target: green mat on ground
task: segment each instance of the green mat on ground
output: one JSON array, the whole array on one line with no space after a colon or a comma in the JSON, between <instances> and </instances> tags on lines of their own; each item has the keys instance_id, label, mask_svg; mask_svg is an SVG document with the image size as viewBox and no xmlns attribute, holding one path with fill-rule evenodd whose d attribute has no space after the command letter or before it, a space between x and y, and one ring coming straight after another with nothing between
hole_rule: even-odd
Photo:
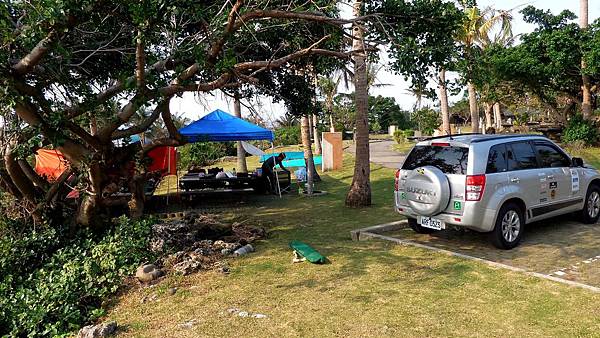
<instances>
[{"instance_id":1,"label":"green mat on ground","mask_svg":"<svg viewBox=\"0 0 600 338\"><path fill-rule=\"evenodd\" d=\"M319 264L323 264L327 262L327 258L321 254L309 245L301 241L293 240L289 244L291 248L308 260L309 262Z\"/></svg>"}]
</instances>

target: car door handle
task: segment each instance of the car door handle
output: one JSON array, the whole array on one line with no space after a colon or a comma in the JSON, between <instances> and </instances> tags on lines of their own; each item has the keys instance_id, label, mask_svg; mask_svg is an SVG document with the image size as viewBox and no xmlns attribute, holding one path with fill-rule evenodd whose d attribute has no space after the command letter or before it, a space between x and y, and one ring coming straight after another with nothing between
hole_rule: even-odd
<instances>
[{"instance_id":1,"label":"car door handle","mask_svg":"<svg viewBox=\"0 0 600 338\"><path fill-rule=\"evenodd\" d=\"M509 180L513 183L519 183L520 181L520 179L515 177L516 178L512 178Z\"/></svg>"}]
</instances>

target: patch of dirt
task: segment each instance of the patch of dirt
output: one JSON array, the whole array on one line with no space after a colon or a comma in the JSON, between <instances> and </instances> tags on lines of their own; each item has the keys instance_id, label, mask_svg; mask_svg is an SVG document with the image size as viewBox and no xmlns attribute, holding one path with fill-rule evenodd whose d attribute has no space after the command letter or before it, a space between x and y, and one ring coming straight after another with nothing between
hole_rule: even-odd
<instances>
[{"instance_id":1,"label":"patch of dirt","mask_svg":"<svg viewBox=\"0 0 600 338\"><path fill-rule=\"evenodd\" d=\"M172 219L158 223L153 226L150 244L152 251L158 253L172 253L163 256L155 263L167 273L180 273L185 275L202 270L218 268L224 273L228 273L228 267L222 262L223 258L233 255L236 250L259 239L264 238L266 234L264 228L250 225L245 222L224 223L215 214L202 214L190 212L180 219Z\"/></svg>"}]
</instances>

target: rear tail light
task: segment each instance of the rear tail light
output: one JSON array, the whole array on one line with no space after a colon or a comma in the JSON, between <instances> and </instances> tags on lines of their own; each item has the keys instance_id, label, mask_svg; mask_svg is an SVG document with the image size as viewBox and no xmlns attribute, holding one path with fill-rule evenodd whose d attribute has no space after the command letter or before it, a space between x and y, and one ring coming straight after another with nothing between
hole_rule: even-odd
<instances>
[{"instance_id":1,"label":"rear tail light","mask_svg":"<svg viewBox=\"0 0 600 338\"><path fill-rule=\"evenodd\" d=\"M484 193L486 180L486 175L470 175L466 177L465 195L466 201L480 201Z\"/></svg>"},{"instance_id":2,"label":"rear tail light","mask_svg":"<svg viewBox=\"0 0 600 338\"><path fill-rule=\"evenodd\" d=\"M399 181L400 173L400 169L398 169L395 174L395 191L398 191L399 187Z\"/></svg>"},{"instance_id":3,"label":"rear tail light","mask_svg":"<svg viewBox=\"0 0 600 338\"><path fill-rule=\"evenodd\" d=\"M431 146L446 147L450 146L450 143L444 142L433 142L432 141Z\"/></svg>"}]
</instances>

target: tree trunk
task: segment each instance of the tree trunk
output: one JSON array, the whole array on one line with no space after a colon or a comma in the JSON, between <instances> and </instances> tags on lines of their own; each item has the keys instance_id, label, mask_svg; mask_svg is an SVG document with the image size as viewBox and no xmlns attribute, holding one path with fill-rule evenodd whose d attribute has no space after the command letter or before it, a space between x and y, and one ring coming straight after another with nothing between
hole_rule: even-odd
<instances>
[{"instance_id":1,"label":"tree trunk","mask_svg":"<svg viewBox=\"0 0 600 338\"><path fill-rule=\"evenodd\" d=\"M587 67L585 60L582 58L581 62L582 76L582 112L583 118L587 120L592 118L592 98L591 91L590 76L583 73ZM579 14L580 22L579 22L581 30L587 30L588 26L588 0L580 0L580 16Z\"/></svg>"},{"instance_id":2,"label":"tree trunk","mask_svg":"<svg viewBox=\"0 0 600 338\"><path fill-rule=\"evenodd\" d=\"M496 102L493 107L494 113L494 118L496 131L498 132L502 130L502 119L500 103Z\"/></svg>"},{"instance_id":3,"label":"tree trunk","mask_svg":"<svg viewBox=\"0 0 600 338\"><path fill-rule=\"evenodd\" d=\"M371 204L370 170L369 155L368 100L368 87L366 57L366 52L364 46L364 28L363 24L359 22L355 22L352 29L353 39L353 50L358 52L353 56L355 77L354 75L356 111L356 121L355 144L356 149L355 160L355 165L353 179L350 189L346 197L345 204L352 207L367 206ZM362 0L356 0L353 5L353 15L358 18L361 14Z\"/></svg>"},{"instance_id":4,"label":"tree trunk","mask_svg":"<svg viewBox=\"0 0 600 338\"><path fill-rule=\"evenodd\" d=\"M29 202L35 205L36 195L36 190L34 185L31 181L26 175L19 164L17 159L11 148L6 151L4 159L6 170L14 185L18 190L23 197Z\"/></svg>"},{"instance_id":5,"label":"tree trunk","mask_svg":"<svg viewBox=\"0 0 600 338\"><path fill-rule=\"evenodd\" d=\"M129 183L129 187L131 194L131 199L128 204L130 212L130 217L133 219L138 219L142 217L144 213L145 201L144 187L145 179L143 175L134 175L133 179Z\"/></svg>"},{"instance_id":6,"label":"tree trunk","mask_svg":"<svg viewBox=\"0 0 600 338\"><path fill-rule=\"evenodd\" d=\"M308 116L309 132L309 139L311 143L311 147L313 143L313 123L312 114Z\"/></svg>"},{"instance_id":7,"label":"tree trunk","mask_svg":"<svg viewBox=\"0 0 600 338\"><path fill-rule=\"evenodd\" d=\"M102 222L98 216L99 207L101 207L102 197L102 169L97 160L92 160L89 167L88 178L90 183L87 190L83 192L83 196L82 201L79 207L77 218L77 222L81 225L89 227L98 225Z\"/></svg>"},{"instance_id":8,"label":"tree trunk","mask_svg":"<svg viewBox=\"0 0 600 338\"><path fill-rule=\"evenodd\" d=\"M493 104L489 103L485 103L485 130L487 133L487 129L492 127L492 120L493 108Z\"/></svg>"},{"instance_id":9,"label":"tree trunk","mask_svg":"<svg viewBox=\"0 0 600 338\"><path fill-rule=\"evenodd\" d=\"M246 158L246 153L242 145L242 141L237 141L237 169L236 167L237 172L246 173L248 172ZM234 96L234 113L236 117L241 118L241 106L239 96L237 93Z\"/></svg>"},{"instance_id":10,"label":"tree trunk","mask_svg":"<svg viewBox=\"0 0 600 338\"><path fill-rule=\"evenodd\" d=\"M447 94L447 90L445 76L445 69L441 68L439 74L439 84L440 106L442 122L442 132L447 135L451 134L450 120L449 111L449 107Z\"/></svg>"},{"instance_id":11,"label":"tree trunk","mask_svg":"<svg viewBox=\"0 0 600 338\"><path fill-rule=\"evenodd\" d=\"M329 113L330 130L330 132L335 132L335 127L333 117L333 109L328 109Z\"/></svg>"},{"instance_id":12,"label":"tree trunk","mask_svg":"<svg viewBox=\"0 0 600 338\"><path fill-rule=\"evenodd\" d=\"M475 88L473 83L469 80L468 85L469 108L470 110L471 119L472 133L479 133L479 113L478 108Z\"/></svg>"},{"instance_id":13,"label":"tree trunk","mask_svg":"<svg viewBox=\"0 0 600 338\"><path fill-rule=\"evenodd\" d=\"M301 135L304 153L304 157L306 161L307 177L307 195L313 195L314 173L314 163L312 149L310 139L310 128L309 119L307 116L303 115L301 119Z\"/></svg>"},{"instance_id":14,"label":"tree trunk","mask_svg":"<svg viewBox=\"0 0 600 338\"><path fill-rule=\"evenodd\" d=\"M313 124L313 131L315 147L315 154L317 155L321 155L322 151L321 145L321 141L319 136L318 125L318 120L316 114L312 114Z\"/></svg>"}]
</instances>

